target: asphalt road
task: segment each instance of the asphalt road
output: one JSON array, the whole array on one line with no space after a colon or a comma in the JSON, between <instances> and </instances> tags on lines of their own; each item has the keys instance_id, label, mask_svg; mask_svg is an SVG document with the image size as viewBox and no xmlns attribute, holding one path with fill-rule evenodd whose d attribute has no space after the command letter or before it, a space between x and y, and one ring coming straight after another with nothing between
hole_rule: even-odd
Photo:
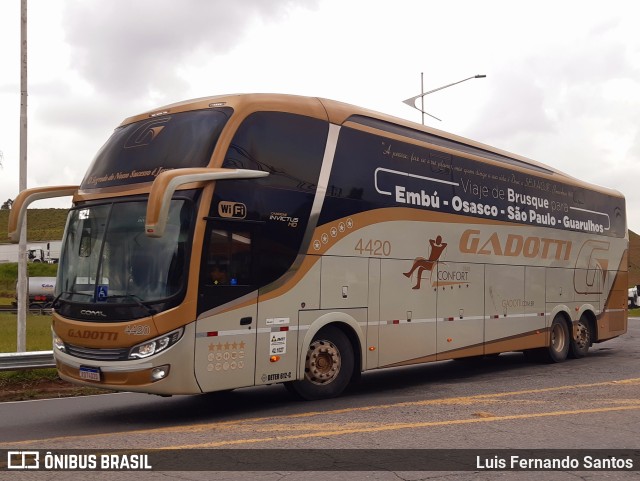
<instances>
[{"instance_id":1,"label":"asphalt road","mask_svg":"<svg viewBox=\"0 0 640 481\"><path fill-rule=\"evenodd\" d=\"M315 449L487 449L502 453L501 449L640 449L640 319L630 319L628 334L594 346L586 358L552 365L528 363L521 354L511 353L480 362L442 362L363 374L362 381L340 398L318 402L297 402L281 385L240 390L223 395L182 396L163 398L140 394L121 394L0 404L0 449L135 449L144 448L195 449L219 448ZM541 473L523 472L402 473L396 472L349 472L348 479L539 479ZM135 473L135 480L174 477L181 479L282 479L282 472L238 473L186 472L161 473ZM545 474L545 479L603 479L637 479L638 472L575 472L569 470ZM344 472L321 472L323 479L345 479ZM82 479L102 479L114 473L83 473ZM287 472L286 480L306 479L304 472ZM32 472L29 479L55 479L42 472ZM134 473L118 473L118 479L134 478Z\"/></svg>"}]
</instances>

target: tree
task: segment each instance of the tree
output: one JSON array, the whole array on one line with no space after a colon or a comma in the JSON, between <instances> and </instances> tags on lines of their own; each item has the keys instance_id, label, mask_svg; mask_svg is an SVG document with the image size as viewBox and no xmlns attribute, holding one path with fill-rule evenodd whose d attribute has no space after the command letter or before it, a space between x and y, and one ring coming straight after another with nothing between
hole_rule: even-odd
<instances>
[{"instance_id":1,"label":"tree","mask_svg":"<svg viewBox=\"0 0 640 481\"><path fill-rule=\"evenodd\" d=\"M13 200L11 199L7 199L2 205L0 208L0 210L7 210L11 209L12 203L13 205Z\"/></svg>"}]
</instances>

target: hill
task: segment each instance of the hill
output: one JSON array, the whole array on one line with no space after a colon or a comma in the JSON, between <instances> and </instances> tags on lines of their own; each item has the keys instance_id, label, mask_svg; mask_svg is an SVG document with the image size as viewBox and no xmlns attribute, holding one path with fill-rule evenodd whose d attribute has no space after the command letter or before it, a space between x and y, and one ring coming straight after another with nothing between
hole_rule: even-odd
<instances>
[{"instance_id":1,"label":"hill","mask_svg":"<svg viewBox=\"0 0 640 481\"><path fill-rule=\"evenodd\" d=\"M30 242L56 240L62 240L68 209L55 209L51 208L49 209L27 209L27 240ZM9 210L0 210L0 243L8 242L8 236L7 232Z\"/></svg>"}]
</instances>

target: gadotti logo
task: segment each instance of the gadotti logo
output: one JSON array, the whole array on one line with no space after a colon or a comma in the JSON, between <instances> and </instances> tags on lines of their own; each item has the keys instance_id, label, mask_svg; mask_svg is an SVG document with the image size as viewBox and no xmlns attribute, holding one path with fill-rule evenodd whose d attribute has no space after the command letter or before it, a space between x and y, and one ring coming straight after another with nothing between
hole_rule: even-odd
<instances>
[{"instance_id":1,"label":"gadotti logo","mask_svg":"<svg viewBox=\"0 0 640 481\"><path fill-rule=\"evenodd\" d=\"M517 234L499 235L496 231L489 234L484 234L479 230L469 229L464 231L460 239L459 248L461 253L469 254L495 256L518 257L544 259L569 260L572 249L572 241L532 236L525 236Z\"/></svg>"},{"instance_id":2,"label":"gadotti logo","mask_svg":"<svg viewBox=\"0 0 640 481\"><path fill-rule=\"evenodd\" d=\"M577 255L574 273L574 283L575 291L580 294L589 294L602 293L607 283L607 274L609 269L610 255L610 242L590 239L586 241L580 248Z\"/></svg>"},{"instance_id":3,"label":"gadotti logo","mask_svg":"<svg viewBox=\"0 0 640 481\"><path fill-rule=\"evenodd\" d=\"M420 289L423 274L425 270L430 272L431 274L436 263L443 253L448 244L444 242L439 234L435 239L429 239L430 251L429 258L426 259L421 257L415 259L411 269L407 272L403 273L406 277L411 278L416 270L417 272L417 281L413 289Z\"/></svg>"},{"instance_id":4,"label":"gadotti logo","mask_svg":"<svg viewBox=\"0 0 640 481\"><path fill-rule=\"evenodd\" d=\"M118 337L118 332L82 330L70 328L67 333L69 337L74 338L97 340L115 341Z\"/></svg>"},{"instance_id":5,"label":"gadotti logo","mask_svg":"<svg viewBox=\"0 0 640 481\"><path fill-rule=\"evenodd\" d=\"M124 145L124 149L139 147L149 145L152 141L156 139L165 126L164 126L172 117L164 117L148 121L139 126L127 139Z\"/></svg>"}]
</instances>

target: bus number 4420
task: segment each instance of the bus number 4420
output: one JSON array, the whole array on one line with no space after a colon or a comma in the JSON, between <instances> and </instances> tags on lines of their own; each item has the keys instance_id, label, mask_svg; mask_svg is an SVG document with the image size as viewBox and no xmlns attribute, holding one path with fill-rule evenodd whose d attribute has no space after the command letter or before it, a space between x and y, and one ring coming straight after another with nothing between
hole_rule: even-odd
<instances>
[{"instance_id":1,"label":"bus number 4420","mask_svg":"<svg viewBox=\"0 0 640 481\"><path fill-rule=\"evenodd\" d=\"M356 251L361 255L367 254L370 256L387 256L387 257L391 255L391 242L374 239L376 240L370 240L366 241L361 238L358 241L355 247L355 251Z\"/></svg>"}]
</instances>

